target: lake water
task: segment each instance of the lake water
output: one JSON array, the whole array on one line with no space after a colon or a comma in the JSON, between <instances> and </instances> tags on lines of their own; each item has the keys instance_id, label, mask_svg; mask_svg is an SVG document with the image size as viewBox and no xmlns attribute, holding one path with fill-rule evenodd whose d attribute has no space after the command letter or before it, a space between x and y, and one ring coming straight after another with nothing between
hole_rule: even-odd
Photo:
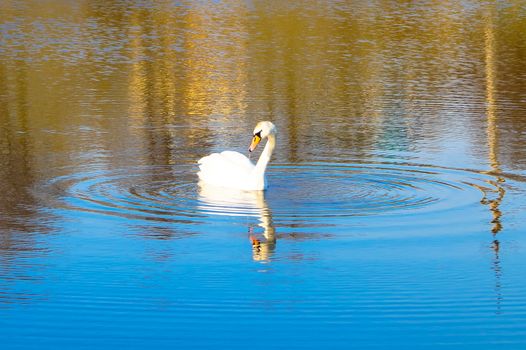
<instances>
[{"instance_id":1,"label":"lake water","mask_svg":"<svg viewBox=\"0 0 526 350\"><path fill-rule=\"evenodd\" d=\"M0 339L1 349L137 349L141 348L308 349L526 349L526 6L525 2L433 1L327 1L280 2L276 1L4 1L0 1ZM229 149L245 153L258 120L272 120L278 128L277 147L268 171L269 189L265 192L223 192L197 185L196 160L210 153Z\"/></svg>"}]
</instances>

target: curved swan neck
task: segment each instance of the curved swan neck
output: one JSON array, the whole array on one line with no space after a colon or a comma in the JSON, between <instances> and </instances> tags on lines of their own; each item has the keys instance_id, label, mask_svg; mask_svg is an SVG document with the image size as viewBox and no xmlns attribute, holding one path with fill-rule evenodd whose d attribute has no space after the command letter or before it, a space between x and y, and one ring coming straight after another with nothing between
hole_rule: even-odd
<instances>
[{"instance_id":1,"label":"curved swan neck","mask_svg":"<svg viewBox=\"0 0 526 350\"><path fill-rule=\"evenodd\" d=\"M258 161L256 165L256 171L259 173L264 173L266 169L266 167L270 160L275 147L276 142L275 139L275 135L273 134L269 134L267 138L267 142L263 151L260 156Z\"/></svg>"}]
</instances>

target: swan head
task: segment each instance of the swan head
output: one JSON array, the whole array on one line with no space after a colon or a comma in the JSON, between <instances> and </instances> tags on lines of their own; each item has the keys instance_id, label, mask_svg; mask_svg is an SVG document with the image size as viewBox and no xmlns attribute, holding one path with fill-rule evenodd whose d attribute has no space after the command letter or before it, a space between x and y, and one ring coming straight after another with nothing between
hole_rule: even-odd
<instances>
[{"instance_id":1,"label":"swan head","mask_svg":"<svg viewBox=\"0 0 526 350\"><path fill-rule=\"evenodd\" d=\"M276 128L274 124L272 122L268 121L262 121L258 123L254 129L253 136L251 144L249 148L249 152L251 152L255 149L262 139L269 137L271 135L275 135L276 133Z\"/></svg>"}]
</instances>

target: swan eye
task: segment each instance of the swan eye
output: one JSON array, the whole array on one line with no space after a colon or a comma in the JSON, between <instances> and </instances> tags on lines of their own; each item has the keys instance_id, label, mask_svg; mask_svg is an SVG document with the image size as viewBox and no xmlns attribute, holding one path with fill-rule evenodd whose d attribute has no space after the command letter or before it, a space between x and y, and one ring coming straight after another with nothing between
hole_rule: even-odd
<instances>
[{"instance_id":1,"label":"swan eye","mask_svg":"<svg viewBox=\"0 0 526 350\"><path fill-rule=\"evenodd\" d=\"M261 139L261 130L259 131L258 132L253 135L256 136Z\"/></svg>"}]
</instances>

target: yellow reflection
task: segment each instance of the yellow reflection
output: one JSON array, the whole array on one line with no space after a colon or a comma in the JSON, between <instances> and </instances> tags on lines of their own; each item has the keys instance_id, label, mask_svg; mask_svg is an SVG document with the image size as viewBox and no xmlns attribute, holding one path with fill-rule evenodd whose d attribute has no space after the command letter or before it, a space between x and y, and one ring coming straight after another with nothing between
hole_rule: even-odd
<instances>
[{"instance_id":1,"label":"yellow reflection","mask_svg":"<svg viewBox=\"0 0 526 350\"><path fill-rule=\"evenodd\" d=\"M487 136L489 151L488 153L491 169L496 172L500 171L497 156L498 147L497 140L497 121L495 95L495 72L496 68L495 55L495 41L492 15L489 14L486 19L484 31L485 45L485 62L486 84L486 94Z\"/></svg>"},{"instance_id":2,"label":"yellow reflection","mask_svg":"<svg viewBox=\"0 0 526 350\"><path fill-rule=\"evenodd\" d=\"M498 158L498 136L497 121L496 100L495 96L496 90L496 79L495 75L496 69L496 60L495 53L496 49L493 19L493 13L490 11L485 20L484 32L484 36L486 87L486 104L487 126L486 130L487 138L489 163L493 174L497 175L497 181L491 183L497 188L497 198L490 200L484 199L489 206L492 214L492 232L494 236L501 231L502 227L501 219L502 213L499 207L505 195L505 190L500 184L505 181L503 177L498 176L501 170Z\"/></svg>"},{"instance_id":3,"label":"yellow reflection","mask_svg":"<svg viewBox=\"0 0 526 350\"><path fill-rule=\"evenodd\" d=\"M128 86L129 94L129 115L131 124L136 127L142 126L144 122L144 114L146 95L146 77L144 63L140 58L143 53L143 45L141 41L139 33L134 34L130 33L132 38L130 42L130 49L132 53L132 58L134 61L131 66L129 75L130 75ZM133 28L137 28L140 21L136 16L132 16L131 23Z\"/></svg>"},{"instance_id":4,"label":"yellow reflection","mask_svg":"<svg viewBox=\"0 0 526 350\"><path fill-rule=\"evenodd\" d=\"M184 28L178 28L177 24L183 15L166 13L162 11L151 13L146 13L137 11L131 13L129 20L130 24L128 29L130 57L131 61L128 84L129 104L129 113L133 126L141 126L149 119L153 118L160 121L169 122L176 114L178 91L184 88L178 80L182 80L177 74L178 57L172 48L176 45L173 32L182 32ZM153 47L157 47L158 51L152 50Z\"/></svg>"},{"instance_id":5,"label":"yellow reflection","mask_svg":"<svg viewBox=\"0 0 526 350\"><path fill-rule=\"evenodd\" d=\"M257 218L259 222L258 226L264 230L262 234L255 232L256 224L248 223L249 238L252 244L253 261L269 261L274 253L276 246L276 236L273 224L271 211L264 197L264 191L244 191L233 189L212 186L201 182L199 185L199 199L202 205L198 206L200 210L218 215L231 216L246 216L248 220L252 217Z\"/></svg>"},{"instance_id":6,"label":"yellow reflection","mask_svg":"<svg viewBox=\"0 0 526 350\"><path fill-rule=\"evenodd\" d=\"M184 96L184 101L189 115L201 115L219 114L228 116L237 111L243 112L245 108L244 104L247 80L246 62L247 52L247 44L241 33L246 32L248 11L244 4L232 4L228 6L206 3L194 2L190 4L191 9L185 18L186 34L184 49L184 64L186 78Z\"/></svg>"}]
</instances>

